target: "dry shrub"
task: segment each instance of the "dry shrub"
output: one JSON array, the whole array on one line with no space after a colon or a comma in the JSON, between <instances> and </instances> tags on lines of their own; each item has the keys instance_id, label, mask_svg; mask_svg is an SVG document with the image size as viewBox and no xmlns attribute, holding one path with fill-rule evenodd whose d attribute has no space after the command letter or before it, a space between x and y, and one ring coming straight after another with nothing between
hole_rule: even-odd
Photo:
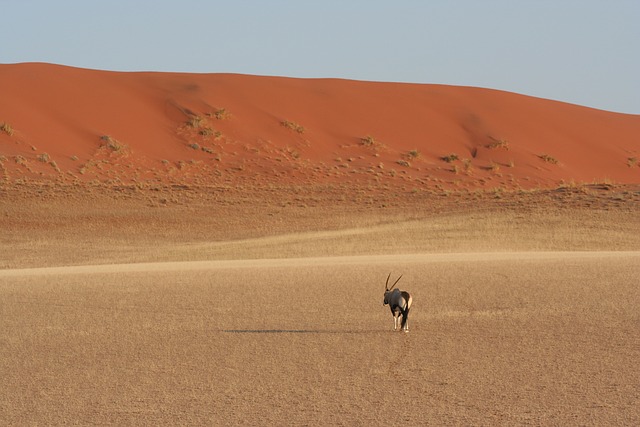
<instances>
[{"instance_id":1,"label":"dry shrub","mask_svg":"<svg viewBox=\"0 0 640 427\"><path fill-rule=\"evenodd\" d=\"M301 134L305 132L305 128L302 126L294 122L286 120L281 121L281 125L288 129L289 129Z\"/></svg>"},{"instance_id":2,"label":"dry shrub","mask_svg":"<svg viewBox=\"0 0 640 427\"><path fill-rule=\"evenodd\" d=\"M108 135L104 135L99 138L105 143L102 146L114 152L119 152L124 150L128 147L126 145L121 143L116 139Z\"/></svg>"},{"instance_id":3,"label":"dry shrub","mask_svg":"<svg viewBox=\"0 0 640 427\"><path fill-rule=\"evenodd\" d=\"M467 175L471 175L473 172L473 168L471 162L472 162L471 159L464 159L462 160L464 173Z\"/></svg>"},{"instance_id":4,"label":"dry shrub","mask_svg":"<svg viewBox=\"0 0 640 427\"><path fill-rule=\"evenodd\" d=\"M556 158L547 154L542 154L537 156L542 160L547 163L554 164L558 164L559 162Z\"/></svg>"},{"instance_id":5,"label":"dry shrub","mask_svg":"<svg viewBox=\"0 0 640 427\"><path fill-rule=\"evenodd\" d=\"M502 149L509 150L509 144L508 140L504 139L496 139L492 138L493 142L488 145L487 148L492 149Z\"/></svg>"},{"instance_id":6,"label":"dry shrub","mask_svg":"<svg viewBox=\"0 0 640 427\"><path fill-rule=\"evenodd\" d=\"M202 136L206 136L204 137L210 136L214 134L214 130L209 127L205 127L201 129L200 129L198 133Z\"/></svg>"},{"instance_id":7,"label":"dry shrub","mask_svg":"<svg viewBox=\"0 0 640 427\"><path fill-rule=\"evenodd\" d=\"M202 125L203 119L202 117L196 115L192 115L186 123L187 126L193 128L198 128Z\"/></svg>"},{"instance_id":8,"label":"dry shrub","mask_svg":"<svg viewBox=\"0 0 640 427\"><path fill-rule=\"evenodd\" d=\"M442 157L441 158L442 160L448 163L451 163L455 161L459 160L459 156L457 154L453 153Z\"/></svg>"},{"instance_id":9,"label":"dry shrub","mask_svg":"<svg viewBox=\"0 0 640 427\"><path fill-rule=\"evenodd\" d=\"M217 120L224 120L230 117L230 113L224 108L222 108L215 111L214 116Z\"/></svg>"},{"instance_id":10,"label":"dry shrub","mask_svg":"<svg viewBox=\"0 0 640 427\"><path fill-rule=\"evenodd\" d=\"M372 146L376 145L377 143L374 137L370 135L368 135L360 139L362 145L369 146L371 147Z\"/></svg>"},{"instance_id":11,"label":"dry shrub","mask_svg":"<svg viewBox=\"0 0 640 427\"><path fill-rule=\"evenodd\" d=\"M410 150L406 155L407 158L410 159L415 159L419 157L420 157L420 152L416 149L412 149L414 150Z\"/></svg>"},{"instance_id":12,"label":"dry shrub","mask_svg":"<svg viewBox=\"0 0 640 427\"><path fill-rule=\"evenodd\" d=\"M12 136L14 132L13 128L12 127L9 123L3 122L0 125L0 130L10 136Z\"/></svg>"}]
</instances>

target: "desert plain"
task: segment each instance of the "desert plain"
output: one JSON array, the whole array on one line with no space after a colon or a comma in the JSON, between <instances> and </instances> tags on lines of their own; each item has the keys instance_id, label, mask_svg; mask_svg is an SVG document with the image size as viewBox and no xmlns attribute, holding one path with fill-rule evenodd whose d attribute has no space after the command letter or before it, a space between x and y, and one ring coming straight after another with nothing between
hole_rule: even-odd
<instances>
[{"instance_id":1,"label":"desert plain","mask_svg":"<svg viewBox=\"0 0 640 427\"><path fill-rule=\"evenodd\" d=\"M474 88L248 76L102 72L41 64L0 65L0 171L0 378L0 419L3 425L634 425L640 424L640 163L640 118L497 91ZM413 295L409 333L394 332L391 314L381 301L388 273Z\"/></svg>"}]
</instances>

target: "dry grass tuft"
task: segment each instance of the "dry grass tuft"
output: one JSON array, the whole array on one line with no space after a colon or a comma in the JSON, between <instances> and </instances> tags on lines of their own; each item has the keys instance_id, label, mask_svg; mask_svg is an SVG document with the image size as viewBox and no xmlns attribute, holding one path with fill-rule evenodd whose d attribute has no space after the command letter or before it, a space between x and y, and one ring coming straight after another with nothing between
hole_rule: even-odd
<instances>
[{"instance_id":1,"label":"dry grass tuft","mask_svg":"<svg viewBox=\"0 0 640 427\"><path fill-rule=\"evenodd\" d=\"M215 132L212 128L208 127L204 127L200 129L198 133L202 136L207 137L215 134Z\"/></svg>"},{"instance_id":2,"label":"dry grass tuft","mask_svg":"<svg viewBox=\"0 0 640 427\"><path fill-rule=\"evenodd\" d=\"M405 156L407 159L411 160L419 158L421 154L417 149L412 149L414 150L410 150Z\"/></svg>"},{"instance_id":3,"label":"dry grass tuft","mask_svg":"<svg viewBox=\"0 0 640 427\"><path fill-rule=\"evenodd\" d=\"M103 143L104 144L100 147L104 147L114 152L119 152L124 151L127 147L127 145L120 142L116 139L108 135L102 135L100 138Z\"/></svg>"},{"instance_id":4,"label":"dry grass tuft","mask_svg":"<svg viewBox=\"0 0 640 427\"><path fill-rule=\"evenodd\" d=\"M187 120L186 125L189 127L196 129L201 127L204 120L201 116L193 115Z\"/></svg>"},{"instance_id":5,"label":"dry grass tuft","mask_svg":"<svg viewBox=\"0 0 640 427\"><path fill-rule=\"evenodd\" d=\"M451 163L455 161L459 160L459 156L457 154L454 153L441 157L441 161L442 160L448 163Z\"/></svg>"},{"instance_id":6,"label":"dry grass tuft","mask_svg":"<svg viewBox=\"0 0 640 427\"><path fill-rule=\"evenodd\" d=\"M286 120L282 120L284 121L281 121L281 125L288 129L296 132L300 134L302 134L305 132L305 128L297 123L295 122L290 121Z\"/></svg>"},{"instance_id":7,"label":"dry grass tuft","mask_svg":"<svg viewBox=\"0 0 640 427\"><path fill-rule=\"evenodd\" d=\"M556 158L547 154L542 154L537 156L542 160L547 163L554 164L558 164L559 162Z\"/></svg>"},{"instance_id":8,"label":"dry grass tuft","mask_svg":"<svg viewBox=\"0 0 640 427\"><path fill-rule=\"evenodd\" d=\"M0 130L10 136L12 136L14 132L13 128L12 127L9 123L3 122L0 125Z\"/></svg>"},{"instance_id":9,"label":"dry grass tuft","mask_svg":"<svg viewBox=\"0 0 640 427\"><path fill-rule=\"evenodd\" d=\"M369 135L366 136L361 138L360 140L362 145L370 147L377 145L377 142L373 136Z\"/></svg>"},{"instance_id":10,"label":"dry grass tuft","mask_svg":"<svg viewBox=\"0 0 640 427\"><path fill-rule=\"evenodd\" d=\"M462 160L464 173L467 175L471 175L473 173L472 160L470 159L464 159Z\"/></svg>"},{"instance_id":11,"label":"dry grass tuft","mask_svg":"<svg viewBox=\"0 0 640 427\"><path fill-rule=\"evenodd\" d=\"M224 120L228 119L231 115L230 114L225 108L221 108L221 109L216 110L213 115L217 120Z\"/></svg>"},{"instance_id":12,"label":"dry grass tuft","mask_svg":"<svg viewBox=\"0 0 640 427\"><path fill-rule=\"evenodd\" d=\"M488 145L487 144L487 148L492 149L500 149L509 150L509 144L508 140L504 139L500 139L490 138L494 141Z\"/></svg>"}]
</instances>

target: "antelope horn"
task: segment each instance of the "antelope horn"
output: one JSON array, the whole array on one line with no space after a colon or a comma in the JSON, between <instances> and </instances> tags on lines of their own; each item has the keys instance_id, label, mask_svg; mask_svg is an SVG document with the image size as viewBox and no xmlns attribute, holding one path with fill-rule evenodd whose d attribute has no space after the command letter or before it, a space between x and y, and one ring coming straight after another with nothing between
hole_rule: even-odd
<instances>
[{"instance_id":1,"label":"antelope horn","mask_svg":"<svg viewBox=\"0 0 640 427\"><path fill-rule=\"evenodd\" d=\"M389 290L388 288L388 284L390 277L391 273L390 272L387 278L385 286L385 290Z\"/></svg>"},{"instance_id":2,"label":"antelope horn","mask_svg":"<svg viewBox=\"0 0 640 427\"><path fill-rule=\"evenodd\" d=\"M402 275L400 275L400 276L395 282L389 290L392 290L398 282L402 277Z\"/></svg>"}]
</instances>

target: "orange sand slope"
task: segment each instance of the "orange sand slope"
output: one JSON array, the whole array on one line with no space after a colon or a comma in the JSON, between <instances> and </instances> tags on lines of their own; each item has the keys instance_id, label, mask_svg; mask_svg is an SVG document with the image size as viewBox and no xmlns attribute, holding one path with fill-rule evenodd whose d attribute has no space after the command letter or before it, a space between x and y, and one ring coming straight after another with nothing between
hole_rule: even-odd
<instances>
[{"instance_id":1,"label":"orange sand slope","mask_svg":"<svg viewBox=\"0 0 640 427\"><path fill-rule=\"evenodd\" d=\"M302 79L223 74L131 73L97 71L46 64L27 64L0 65L0 168L5 182L28 180L189 183L217 185L244 182L258 185L268 183L401 182L414 186L505 187L550 187L562 181L640 183L640 116L615 113L489 89L435 85L364 82L332 79Z\"/></svg>"}]
</instances>

